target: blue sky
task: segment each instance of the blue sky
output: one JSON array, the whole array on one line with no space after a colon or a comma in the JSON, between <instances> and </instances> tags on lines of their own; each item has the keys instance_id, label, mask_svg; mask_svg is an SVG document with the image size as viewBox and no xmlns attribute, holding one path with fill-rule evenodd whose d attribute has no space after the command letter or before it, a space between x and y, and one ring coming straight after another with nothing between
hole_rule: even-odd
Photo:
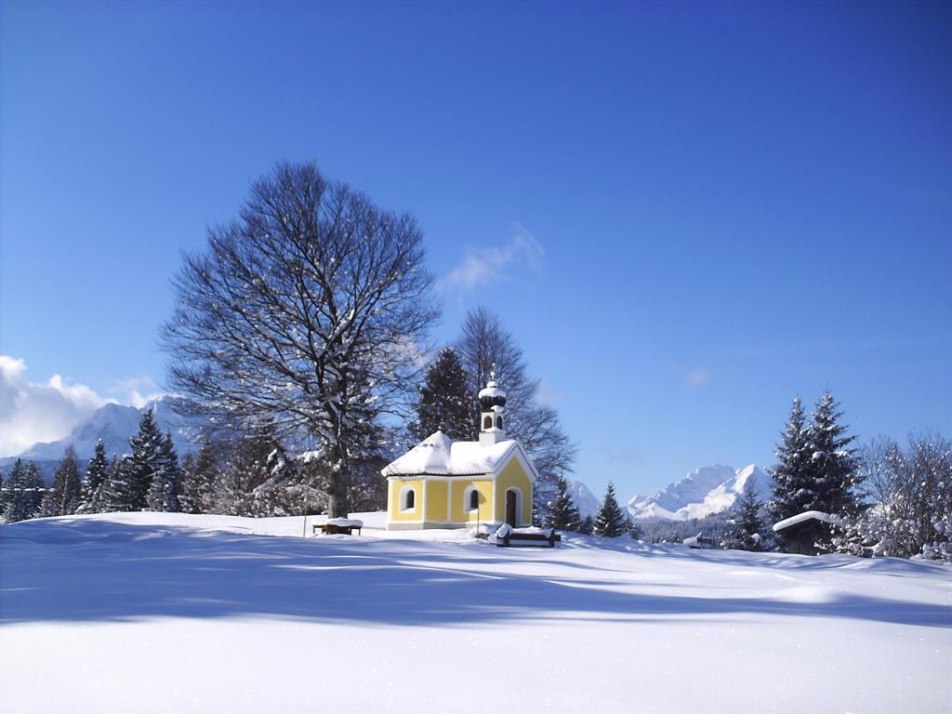
<instances>
[{"instance_id":1,"label":"blue sky","mask_svg":"<svg viewBox=\"0 0 952 714\"><path fill-rule=\"evenodd\" d=\"M952 9L948 3L168 2L2 2L0 52L0 340L5 448L41 432L47 436L102 400L136 401L163 388L165 357L156 349L157 328L172 310L171 280L183 252L202 249L208 226L234 218L252 182L280 160L315 161L326 175L365 191L380 205L417 216L445 312L434 342L452 341L467 310L479 304L499 313L579 448L576 475L600 495L611 478L623 497L653 492L697 467L713 463L769 465L795 393L811 404L826 387L839 397L852 432L863 439L882 434L901 439L912 429L952 433Z\"/></svg>"}]
</instances>

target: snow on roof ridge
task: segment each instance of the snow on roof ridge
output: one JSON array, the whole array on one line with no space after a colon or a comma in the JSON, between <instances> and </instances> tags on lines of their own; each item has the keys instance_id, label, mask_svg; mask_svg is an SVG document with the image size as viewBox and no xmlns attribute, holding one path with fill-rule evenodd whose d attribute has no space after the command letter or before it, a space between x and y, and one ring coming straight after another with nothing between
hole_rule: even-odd
<instances>
[{"instance_id":1,"label":"snow on roof ridge","mask_svg":"<svg viewBox=\"0 0 952 714\"><path fill-rule=\"evenodd\" d=\"M780 521L771 526L773 531L778 532L783 529L813 519L825 522L834 525L842 526L844 522L839 516L816 510L809 510Z\"/></svg>"},{"instance_id":2,"label":"snow on roof ridge","mask_svg":"<svg viewBox=\"0 0 952 714\"><path fill-rule=\"evenodd\" d=\"M386 466L381 472L385 476L404 476L430 474L435 475L473 475L493 472L517 444L515 440L509 439L490 445L484 445L477 441L454 441L439 430Z\"/></svg>"}]
</instances>

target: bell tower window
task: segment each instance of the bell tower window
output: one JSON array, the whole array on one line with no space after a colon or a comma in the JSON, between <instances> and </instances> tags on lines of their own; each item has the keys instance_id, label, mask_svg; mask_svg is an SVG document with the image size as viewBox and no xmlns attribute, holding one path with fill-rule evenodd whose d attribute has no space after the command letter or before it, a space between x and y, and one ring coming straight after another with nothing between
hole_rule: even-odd
<instances>
[{"instance_id":1,"label":"bell tower window","mask_svg":"<svg viewBox=\"0 0 952 714\"><path fill-rule=\"evenodd\" d=\"M487 447L505 440L503 413L506 402L506 393L499 386L496 380L495 364L490 373L490 379L482 390L478 394L481 413L481 429L478 442Z\"/></svg>"}]
</instances>

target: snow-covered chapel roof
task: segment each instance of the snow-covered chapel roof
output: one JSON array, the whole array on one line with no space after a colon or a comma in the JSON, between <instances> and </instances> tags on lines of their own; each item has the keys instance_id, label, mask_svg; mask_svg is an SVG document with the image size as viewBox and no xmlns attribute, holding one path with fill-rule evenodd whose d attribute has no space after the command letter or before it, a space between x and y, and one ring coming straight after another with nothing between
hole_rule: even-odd
<instances>
[{"instance_id":1,"label":"snow-covered chapel roof","mask_svg":"<svg viewBox=\"0 0 952 714\"><path fill-rule=\"evenodd\" d=\"M517 442L511 439L488 445L484 445L477 441L454 441L441 431L437 431L419 444L384 468L381 473L385 476L442 475L453 476L466 476L495 473L505 465L514 451L518 452L526 463L532 479L536 475L533 467Z\"/></svg>"}]
</instances>

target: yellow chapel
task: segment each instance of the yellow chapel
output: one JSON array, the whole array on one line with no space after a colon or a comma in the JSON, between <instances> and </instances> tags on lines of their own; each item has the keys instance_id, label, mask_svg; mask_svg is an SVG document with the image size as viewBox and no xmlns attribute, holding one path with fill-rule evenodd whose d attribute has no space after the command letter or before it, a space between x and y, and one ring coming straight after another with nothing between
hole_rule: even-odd
<instances>
[{"instance_id":1,"label":"yellow chapel","mask_svg":"<svg viewBox=\"0 0 952 714\"><path fill-rule=\"evenodd\" d=\"M538 475L529 457L517 440L505 438L504 422L505 392L499 388L493 372L487 386L478 393L481 411L478 441L454 441L439 430L386 466L381 473L388 481L388 530L473 527L482 524L498 526L507 523L515 528L531 525L533 487Z\"/></svg>"}]
</instances>

